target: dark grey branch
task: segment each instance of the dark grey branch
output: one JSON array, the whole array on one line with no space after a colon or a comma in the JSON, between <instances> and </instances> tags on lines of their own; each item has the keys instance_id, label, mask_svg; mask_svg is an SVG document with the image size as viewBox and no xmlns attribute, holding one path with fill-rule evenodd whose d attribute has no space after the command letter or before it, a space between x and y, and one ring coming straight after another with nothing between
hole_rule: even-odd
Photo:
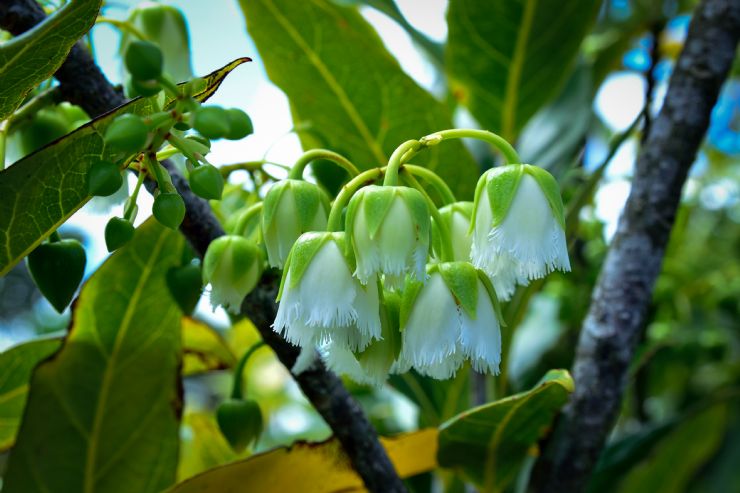
<instances>
[{"instance_id":1,"label":"dark grey branch","mask_svg":"<svg viewBox=\"0 0 740 493\"><path fill-rule=\"evenodd\" d=\"M734 58L740 32L740 3L736 0L705 0L696 8L684 47L671 78L662 110L652 124L644 146L637 160L631 191L598 281L580 337L574 365L575 392L559 421L533 476L533 491L553 493L577 493L585 489L591 472L617 416L626 382L628 366L633 357L639 333L644 324L655 280L658 276L686 177L708 126L710 114Z\"/></svg>"},{"instance_id":2,"label":"dark grey branch","mask_svg":"<svg viewBox=\"0 0 740 493\"><path fill-rule=\"evenodd\" d=\"M303 392L328 424L344 448L354 467L370 491L380 493L406 492L405 488L377 437L377 433L362 410L337 376L319 364L295 378ZM124 97L111 86L83 45L77 43L55 76L59 80L62 98L79 105L93 118L123 103ZM286 367L292 368L299 351L271 329L276 313L276 280L274 275L266 274L259 287L247 297L242 307L242 313L253 321L267 343ZM199 255L203 256L211 241L225 233L206 202L192 193L187 181L171 163L165 160L164 164L171 174L173 183L186 203L186 217L180 229ZM16 36L44 20L45 14L34 0L4 0L0 5L0 25ZM146 187L151 191L156 184L149 182Z\"/></svg>"}]
</instances>

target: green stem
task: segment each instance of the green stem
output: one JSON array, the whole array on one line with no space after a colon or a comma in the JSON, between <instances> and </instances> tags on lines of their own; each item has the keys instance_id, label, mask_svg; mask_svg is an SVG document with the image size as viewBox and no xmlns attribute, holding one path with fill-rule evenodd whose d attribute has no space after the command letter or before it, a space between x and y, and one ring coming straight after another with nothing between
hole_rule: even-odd
<instances>
[{"instance_id":1,"label":"green stem","mask_svg":"<svg viewBox=\"0 0 740 493\"><path fill-rule=\"evenodd\" d=\"M170 177L165 177L164 171L158 162L149 156L145 156L145 162L146 166L150 173L154 176L159 188L161 192L173 191L169 188L174 188L171 183Z\"/></svg>"},{"instance_id":2,"label":"green stem","mask_svg":"<svg viewBox=\"0 0 740 493\"><path fill-rule=\"evenodd\" d=\"M136 204L139 192L142 185L145 180L146 172L140 171L137 177L137 182L134 189L127 202L123 215L124 219L131 221L133 220L132 216L133 212L136 208Z\"/></svg>"},{"instance_id":3,"label":"green stem","mask_svg":"<svg viewBox=\"0 0 740 493\"><path fill-rule=\"evenodd\" d=\"M278 163L266 160L258 160L256 161L252 161L230 164L221 166L219 169L223 177L226 178L233 172L242 170L245 171L264 171L262 169L265 164L271 165L288 170L292 168L283 164Z\"/></svg>"},{"instance_id":4,"label":"green stem","mask_svg":"<svg viewBox=\"0 0 740 493\"><path fill-rule=\"evenodd\" d=\"M186 139L183 139L171 132L167 135L167 140L174 146L179 149L182 154L187 158L192 161L194 166L198 166L202 159L198 158L192 150L189 145Z\"/></svg>"},{"instance_id":5,"label":"green stem","mask_svg":"<svg viewBox=\"0 0 740 493\"><path fill-rule=\"evenodd\" d=\"M360 172L356 166L343 156L330 150L322 149L312 149L304 153L296 162L288 174L288 179L292 179L301 180L306 166L311 162L315 160L322 159L330 161L336 164L348 172L352 178L357 176Z\"/></svg>"},{"instance_id":6,"label":"green stem","mask_svg":"<svg viewBox=\"0 0 740 493\"><path fill-rule=\"evenodd\" d=\"M164 148L156 153L156 160L161 161L169 158L181 152L179 149L171 145Z\"/></svg>"},{"instance_id":7,"label":"green stem","mask_svg":"<svg viewBox=\"0 0 740 493\"><path fill-rule=\"evenodd\" d=\"M468 138L472 138L485 141L489 143L495 148L500 151L509 164L520 164L521 160L518 154L511 144L502 137L489 131L474 129L449 129L433 133L421 139L421 143L426 146L436 145L442 141L451 139Z\"/></svg>"},{"instance_id":8,"label":"green stem","mask_svg":"<svg viewBox=\"0 0 740 493\"><path fill-rule=\"evenodd\" d=\"M418 141L414 140L408 140L396 148L392 154L389 160L383 184L385 186L397 186L399 169L403 162L410 160L413 155L419 150L422 144Z\"/></svg>"},{"instance_id":9,"label":"green stem","mask_svg":"<svg viewBox=\"0 0 740 493\"><path fill-rule=\"evenodd\" d=\"M32 98L7 118L7 132L9 132L16 126L25 120L29 120L38 113L38 111L59 101L60 97L60 92L58 86L45 90Z\"/></svg>"},{"instance_id":10,"label":"green stem","mask_svg":"<svg viewBox=\"0 0 740 493\"><path fill-rule=\"evenodd\" d=\"M234 377L231 395L232 399L240 400L243 398L242 385L244 368L250 357L256 350L265 345L264 341L259 341L251 346L240 359L234 371Z\"/></svg>"},{"instance_id":11,"label":"green stem","mask_svg":"<svg viewBox=\"0 0 740 493\"><path fill-rule=\"evenodd\" d=\"M240 217L234 229L234 233L238 235L244 235L245 231L250 219L261 212L263 208L263 202L258 202L258 203L251 205Z\"/></svg>"},{"instance_id":12,"label":"green stem","mask_svg":"<svg viewBox=\"0 0 740 493\"><path fill-rule=\"evenodd\" d=\"M135 36L141 40L146 41L148 40L147 36L129 22L105 17L98 17L95 22L97 24L107 24L111 25L115 27L120 31L125 31Z\"/></svg>"},{"instance_id":13,"label":"green stem","mask_svg":"<svg viewBox=\"0 0 740 493\"><path fill-rule=\"evenodd\" d=\"M410 185L418 190L422 194L426 201L430 214L438 227L442 247L441 258L441 262L449 262L454 261L454 256L450 231L447 226L433 201L426 191L408 170L404 166L401 170L404 174L404 178Z\"/></svg>"},{"instance_id":14,"label":"green stem","mask_svg":"<svg viewBox=\"0 0 740 493\"><path fill-rule=\"evenodd\" d=\"M457 200L454 194L447 184L434 172L426 168L419 166L408 164L404 164L403 169L407 170L410 174L421 178L433 186L440 194L445 204L450 204L456 202Z\"/></svg>"},{"instance_id":15,"label":"green stem","mask_svg":"<svg viewBox=\"0 0 740 493\"><path fill-rule=\"evenodd\" d=\"M363 186L371 184L381 177L386 172L386 168L373 168L361 173L344 185L335 199L332 205L328 220L327 231L340 231L341 225L342 211L354 193Z\"/></svg>"},{"instance_id":16,"label":"green stem","mask_svg":"<svg viewBox=\"0 0 740 493\"><path fill-rule=\"evenodd\" d=\"M178 89L177 85L165 75L163 74L156 79L160 84L167 94L168 93L173 99L177 100L180 99L182 95Z\"/></svg>"},{"instance_id":17,"label":"green stem","mask_svg":"<svg viewBox=\"0 0 740 493\"><path fill-rule=\"evenodd\" d=\"M55 243L61 241L62 239L57 230L56 230L52 232L49 237L49 242L51 243Z\"/></svg>"}]
</instances>

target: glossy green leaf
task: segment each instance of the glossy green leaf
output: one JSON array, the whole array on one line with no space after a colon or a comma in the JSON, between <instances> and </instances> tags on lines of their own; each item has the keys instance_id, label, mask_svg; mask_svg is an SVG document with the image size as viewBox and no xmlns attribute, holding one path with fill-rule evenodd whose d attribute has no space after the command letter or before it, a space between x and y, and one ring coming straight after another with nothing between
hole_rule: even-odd
<instances>
[{"instance_id":1,"label":"glossy green leaf","mask_svg":"<svg viewBox=\"0 0 740 493\"><path fill-rule=\"evenodd\" d=\"M549 0L451 0L448 10L448 44L446 57L453 93L457 99L467 106L482 126L500 134L510 140L515 139L521 129L540 108L556 95L569 74L583 39L590 29L601 2L596 0L575 0L564 2Z\"/></svg>"},{"instance_id":2,"label":"glossy green leaf","mask_svg":"<svg viewBox=\"0 0 740 493\"><path fill-rule=\"evenodd\" d=\"M450 111L404 73L397 62L388 52L377 34L354 8L339 6L327 0L308 0L304 2L285 0L240 0L250 34L261 54L269 77L288 95L296 126L309 127L301 136L304 147L322 146L344 154L363 170L385 164L393 150L405 140L421 137L435 131L451 127ZM478 169L470 155L459 142L450 142L430 149L419 155L418 162L438 172L461 198L472 194Z\"/></svg>"},{"instance_id":3,"label":"glossy green leaf","mask_svg":"<svg viewBox=\"0 0 740 493\"><path fill-rule=\"evenodd\" d=\"M31 89L52 75L62 64L73 46L92 26L100 8L101 0L80 0L70 2L31 30L0 45L0 109L0 122L12 113L22 102Z\"/></svg>"},{"instance_id":4,"label":"glossy green leaf","mask_svg":"<svg viewBox=\"0 0 740 493\"><path fill-rule=\"evenodd\" d=\"M89 200L86 182L87 171L93 163L114 158L110 150L104 146L103 137L108 126L115 117L124 113L146 115L155 111L153 97L134 100L92 121L50 145L26 157L0 172L0 275L4 274L46 237ZM195 97L203 101L212 95L229 72L248 59L239 59L201 79L195 87Z\"/></svg>"},{"instance_id":5,"label":"glossy green leaf","mask_svg":"<svg viewBox=\"0 0 740 493\"><path fill-rule=\"evenodd\" d=\"M0 379L0 452L9 449L13 444L26 401L31 373L37 364L56 352L61 344L60 338L52 338L32 341L15 346L0 354L0 366L3 375Z\"/></svg>"},{"instance_id":6,"label":"glossy green leaf","mask_svg":"<svg viewBox=\"0 0 740 493\"><path fill-rule=\"evenodd\" d=\"M663 439L652 451L649 457L637 467L632 468L620 484L618 491L622 493L678 493L686 491L691 479L718 449L722 442L726 430L728 417L727 406L720 403L685 420Z\"/></svg>"},{"instance_id":7,"label":"glossy green leaf","mask_svg":"<svg viewBox=\"0 0 740 493\"><path fill-rule=\"evenodd\" d=\"M514 479L528 451L542 436L551 425L556 414L567 401L569 393L573 391L573 380L566 370L551 370L533 389L466 411L443 424L440 428L438 459L441 466L458 469L472 481L490 492L501 491Z\"/></svg>"},{"instance_id":8,"label":"glossy green leaf","mask_svg":"<svg viewBox=\"0 0 740 493\"><path fill-rule=\"evenodd\" d=\"M138 229L132 242L112 255L84 285L74 309L69 335L55 357L38 366L32 375L28 400L16 442L9 456L3 492L59 492L158 492L174 482L177 463L179 419L181 404L178 381L180 360L180 310L170 296L165 281L166 270L180 261L184 241L181 236L151 220Z\"/></svg>"}]
</instances>

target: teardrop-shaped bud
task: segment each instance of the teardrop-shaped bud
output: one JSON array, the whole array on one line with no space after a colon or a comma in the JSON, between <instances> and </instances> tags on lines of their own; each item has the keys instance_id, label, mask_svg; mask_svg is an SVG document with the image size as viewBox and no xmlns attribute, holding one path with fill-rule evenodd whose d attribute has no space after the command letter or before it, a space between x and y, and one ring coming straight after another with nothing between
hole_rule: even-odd
<instances>
[{"instance_id":1,"label":"teardrop-shaped bud","mask_svg":"<svg viewBox=\"0 0 740 493\"><path fill-rule=\"evenodd\" d=\"M229 399L223 402L218 408L216 414L217 423L221 432L227 440L234 451L240 453L252 442L257 440L261 434L263 429L263 418L259 405L255 400L247 398L248 399Z\"/></svg>"},{"instance_id":2,"label":"teardrop-shaped bud","mask_svg":"<svg viewBox=\"0 0 740 493\"><path fill-rule=\"evenodd\" d=\"M28 269L36 285L44 296L59 313L63 312L72 299L83 277L86 263L86 253L81 243L73 239L66 239L50 243L43 243L28 255L27 260Z\"/></svg>"},{"instance_id":3,"label":"teardrop-shaped bud","mask_svg":"<svg viewBox=\"0 0 740 493\"><path fill-rule=\"evenodd\" d=\"M176 192L166 192L164 193L159 193L155 198L152 210L154 217L163 225L172 229L177 229L183 221L185 214L185 205L181 196Z\"/></svg>"},{"instance_id":4,"label":"teardrop-shaped bud","mask_svg":"<svg viewBox=\"0 0 740 493\"><path fill-rule=\"evenodd\" d=\"M87 173L87 184L88 194L94 196L109 196L115 193L121 187L123 180L121 170L113 162L103 160L93 163Z\"/></svg>"},{"instance_id":5,"label":"teardrop-shaped bud","mask_svg":"<svg viewBox=\"0 0 740 493\"><path fill-rule=\"evenodd\" d=\"M123 218L117 217L112 217L108 222L106 226L104 235L107 249L111 253L129 242L133 238L135 231L133 224L129 221Z\"/></svg>"},{"instance_id":6,"label":"teardrop-shaped bud","mask_svg":"<svg viewBox=\"0 0 740 493\"><path fill-rule=\"evenodd\" d=\"M222 196L224 185L224 180L219 170L215 167L209 164L204 164L199 166L191 171L188 178L192 191L197 195L208 200L220 200Z\"/></svg>"}]
</instances>

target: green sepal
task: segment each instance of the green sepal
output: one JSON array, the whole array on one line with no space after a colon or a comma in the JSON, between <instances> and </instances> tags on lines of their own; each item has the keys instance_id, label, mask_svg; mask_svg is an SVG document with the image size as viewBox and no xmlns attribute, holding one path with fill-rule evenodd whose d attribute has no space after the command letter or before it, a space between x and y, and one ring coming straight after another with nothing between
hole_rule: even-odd
<instances>
[{"instance_id":1,"label":"green sepal","mask_svg":"<svg viewBox=\"0 0 740 493\"><path fill-rule=\"evenodd\" d=\"M293 249L292 247L287 256L284 264L279 287L277 295L275 301L278 302L282 299L282 296L285 285L285 281L291 265L292 263L292 257Z\"/></svg>"},{"instance_id":2,"label":"green sepal","mask_svg":"<svg viewBox=\"0 0 740 493\"><path fill-rule=\"evenodd\" d=\"M293 181L287 179L276 182L268 191L265 196L263 201L262 222L262 228L266 230L273 220L274 215L286 190L292 185L288 182Z\"/></svg>"},{"instance_id":3,"label":"green sepal","mask_svg":"<svg viewBox=\"0 0 740 493\"><path fill-rule=\"evenodd\" d=\"M306 233L299 238L290 250L291 261L290 268L291 281L289 288L295 288L299 283L305 271L317 252L327 241L331 241L334 236L330 233ZM343 251L344 244L340 244L340 251ZM283 269L287 272L288 268Z\"/></svg>"},{"instance_id":4,"label":"green sepal","mask_svg":"<svg viewBox=\"0 0 740 493\"><path fill-rule=\"evenodd\" d=\"M501 327L506 327L507 325L504 318L500 303L498 299L493 286L490 279L485 272L477 268L477 274L479 279L482 283L486 290L492 302L494 310L498 320Z\"/></svg>"},{"instance_id":5,"label":"green sepal","mask_svg":"<svg viewBox=\"0 0 740 493\"><path fill-rule=\"evenodd\" d=\"M401 197L411 213L412 218L415 227L416 239L424 244L428 245L430 236L431 226L431 221L430 212L425 198L418 190L408 187L396 187Z\"/></svg>"},{"instance_id":6,"label":"green sepal","mask_svg":"<svg viewBox=\"0 0 740 493\"><path fill-rule=\"evenodd\" d=\"M507 165L494 168L486 173L487 179L486 187L493 220L491 227L495 227L501 224L505 218L518 189L524 170L524 165Z\"/></svg>"},{"instance_id":7,"label":"green sepal","mask_svg":"<svg viewBox=\"0 0 740 493\"><path fill-rule=\"evenodd\" d=\"M210 140L204 136L197 134L190 134L185 137L182 141L187 148L185 150L188 152L195 154L205 155L210 152L211 144Z\"/></svg>"},{"instance_id":8,"label":"green sepal","mask_svg":"<svg viewBox=\"0 0 740 493\"><path fill-rule=\"evenodd\" d=\"M478 274L476 268L466 262L446 262L438 264L439 271L445 283L452 293L456 303L463 308L468 315L473 319L477 319L478 282Z\"/></svg>"},{"instance_id":9,"label":"green sepal","mask_svg":"<svg viewBox=\"0 0 740 493\"><path fill-rule=\"evenodd\" d=\"M400 303L399 312L399 329L401 332L404 330L410 316L415 301L424 285L421 281L417 281L410 276L406 276L406 281Z\"/></svg>"},{"instance_id":10,"label":"green sepal","mask_svg":"<svg viewBox=\"0 0 740 493\"><path fill-rule=\"evenodd\" d=\"M396 360L400 354L402 344L400 334L400 319L401 293L394 291L382 291L383 306L381 309L381 321L382 325L381 336L383 340L388 339L392 350L392 361Z\"/></svg>"},{"instance_id":11,"label":"green sepal","mask_svg":"<svg viewBox=\"0 0 740 493\"><path fill-rule=\"evenodd\" d=\"M27 256L28 269L39 290L44 296L59 313L63 312L72 299L83 277L86 263L86 254L83 246L79 241L72 239L66 239L54 242L41 244Z\"/></svg>"},{"instance_id":12,"label":"green sepal","mask_svg":"<svg viewBox=\"0 0 740 493\"><path fill-rule=\"evenodd\" d=\"M556 219L562 228L565 229L565 225L564 208L559 185L553 176L549 172L542 168L532 165L523 165L524 171L535 179L540 187L545 196Z\"/></svg>"},{"instance_id":13,"label":"green sepal","mask_svg":"<svg viewBox=\"0 0 740 493\"><path fill-rule=\"evenodd\" d=\"M326 207L325 202L325 197L319 187L312 183L301 180L291 180L290 186L291 192L295 205L301 232L307 232L315 217L319 207Z\"/></svg>"},{"instance_id":14,"label":"green sepal","mask_svg":"<svg viewBox=\"0 0 740 493\"><path fill-rule=\"evenodd\" d=\"M374 239L380 227L383 223L396 197L396 187L386 187L374 185L370 185L359 191L352 199L351 202L356 200L358 209L361 201L364 208L364 219L367 226L370 239Z\"/></svg>"}]
</instances>

